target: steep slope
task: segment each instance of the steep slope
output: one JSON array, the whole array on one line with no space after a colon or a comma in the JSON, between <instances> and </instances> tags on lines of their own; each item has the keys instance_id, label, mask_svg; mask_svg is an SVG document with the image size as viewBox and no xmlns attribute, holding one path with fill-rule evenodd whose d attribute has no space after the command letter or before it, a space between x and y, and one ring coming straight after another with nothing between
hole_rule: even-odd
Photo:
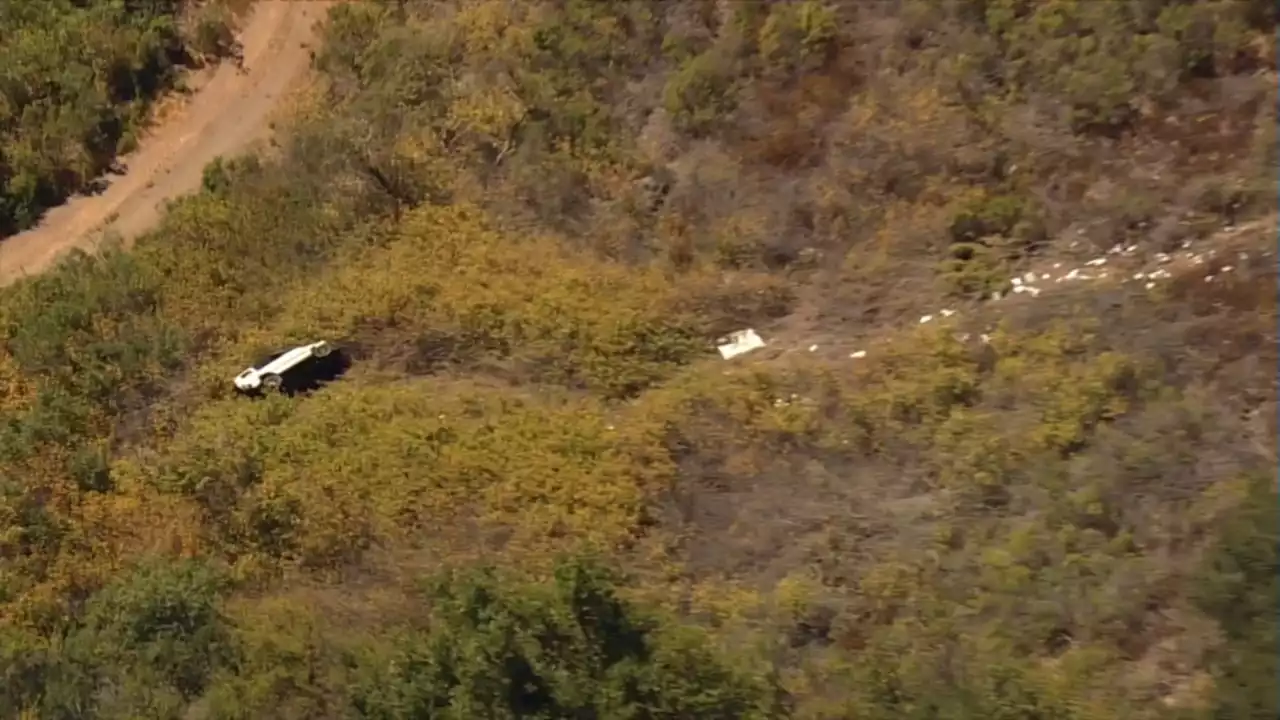
<instances>
[{"instance_id":1,"label":"steep slope","mask_svg":"<svg viewBox=\"0 0 1280 720\"><path fill-rule=\"evenodd\" d=\"M906 1L897 3L438 0L335 7L316 60L324 81L272 155L221 163L127 252L113 247L0 290L0 649L0 714L119 717L623 717L1141 720L1275 717L1277 295L1275 6L1264 2ZM311 394L243 400L227 380L260 351L319 336L339 341L357 362L341 379ZM713 350L716 337L745 326L757 327L770 346L726 363Z\"/></svg>"}]
</instances>

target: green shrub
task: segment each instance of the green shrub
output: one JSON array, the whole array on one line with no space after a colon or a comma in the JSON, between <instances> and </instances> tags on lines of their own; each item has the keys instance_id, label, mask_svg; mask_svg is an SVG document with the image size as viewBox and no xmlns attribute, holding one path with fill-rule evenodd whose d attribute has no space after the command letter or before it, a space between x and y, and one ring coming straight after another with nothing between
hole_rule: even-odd
<instances>
[{"instance_id":1,"label":"green shrub","mask_svg":"<svg viewBox=\"0 0 1280 720\"><path fill-rule=\"evenodd\" d=\"M735 63L724 50L714 47L684 62L669 78L664 89L664 106L677 125L687 132L697 135L708 133L736 107L735 95L737 82Z\"/></svg>"},{"instance_id":2,"label":"green shrub","mask_svg":"<svg viewBox=\"0 0 1280 720\"><path fill-rule=\"evenodd\" d=\"M417 715L447 718L495 717L629 717L739 719L772 717L767 686L745 676L724 659L696 631L665 627L616 596L616 579L590 562L568 561L556 567L554 582L546 585L505 581L491 570L476 569L450 577L431 588L431 631L405 633L393 655L368 658L354 693L354 705L362 717L386 719Z\"/></svg>"}]
</instances>

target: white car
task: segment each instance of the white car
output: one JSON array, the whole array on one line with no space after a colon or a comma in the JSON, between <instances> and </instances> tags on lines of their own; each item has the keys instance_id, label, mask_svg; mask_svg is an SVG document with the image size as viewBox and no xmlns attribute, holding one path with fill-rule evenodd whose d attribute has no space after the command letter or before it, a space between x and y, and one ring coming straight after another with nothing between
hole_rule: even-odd
<instances>
[{"instance_id":1,"label":"white car","mask_svg":"<svg viewBox=\"0 0 1280 720\"><path fill-rule=\"evenodd\" d=\"M243 371L233 379L235 387L242 392L275 391L282 388L286 374L315 360L328 357L334 349L326 340L302 345L271 355Z\"/></svg>"}]
</instances>

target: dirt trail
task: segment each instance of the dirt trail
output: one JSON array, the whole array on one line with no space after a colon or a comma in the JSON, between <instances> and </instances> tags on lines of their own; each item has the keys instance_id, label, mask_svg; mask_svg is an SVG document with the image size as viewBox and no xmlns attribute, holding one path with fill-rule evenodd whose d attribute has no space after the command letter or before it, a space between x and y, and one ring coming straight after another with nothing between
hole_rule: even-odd
<instances>
[{"instance_id":1,"label":"dirt trail","mask_svg":"<svg viewBox=\"0 0 1280 720\"><path fill-rule=\"evenodd\" d=\"M93 196L77 196L47 212L38 227L0 241L0 286L23 276L42 272L72 248L90 248L109 230L120 234L127 242L153 226L162 217L165 201L198 189L204 167L217 156L233 155L269 134L272 112L277 104L308 72L315 24L333 3L322 0L258 0L239 38L243 48L243 71L228 62L192 79L196 90L184 107L155 124L135 152L120 159L126 172L108 179L105 191Z\"/></svg>"}]
</instances>

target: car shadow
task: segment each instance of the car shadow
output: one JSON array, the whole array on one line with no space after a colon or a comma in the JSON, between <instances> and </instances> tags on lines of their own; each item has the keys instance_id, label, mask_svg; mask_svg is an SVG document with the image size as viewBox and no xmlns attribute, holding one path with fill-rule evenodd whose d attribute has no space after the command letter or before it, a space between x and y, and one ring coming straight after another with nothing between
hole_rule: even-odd
<instances>
[{"instance_id":1,"label":"car shadow","mask_svg":"<svg viewBox=\"0 0 1280 720\"><path fill-rule=\"evenodd\" d=\"M314 358L293 368L283 377L279 392L290 397L309 394L342 377L352 365L352 359L349 353L336 347L330 354L322 358ZM251 391L239 391L241 395L259 398L266 396L267 391L259 389Z\"/></svg>"},{"instance_id":2,"label":"car shadow","mask_svg":"<svg viewBox=\"0 0 1280 720\"><path fill-rule=\"evenodd\" d=\"M322 358L315 358L294 368L284 379L281 389L282 393L291 396L313 392L345 375L352 365L352 360L348 352L336 347L330 354Z\"/></svg>"}]
</instances>

